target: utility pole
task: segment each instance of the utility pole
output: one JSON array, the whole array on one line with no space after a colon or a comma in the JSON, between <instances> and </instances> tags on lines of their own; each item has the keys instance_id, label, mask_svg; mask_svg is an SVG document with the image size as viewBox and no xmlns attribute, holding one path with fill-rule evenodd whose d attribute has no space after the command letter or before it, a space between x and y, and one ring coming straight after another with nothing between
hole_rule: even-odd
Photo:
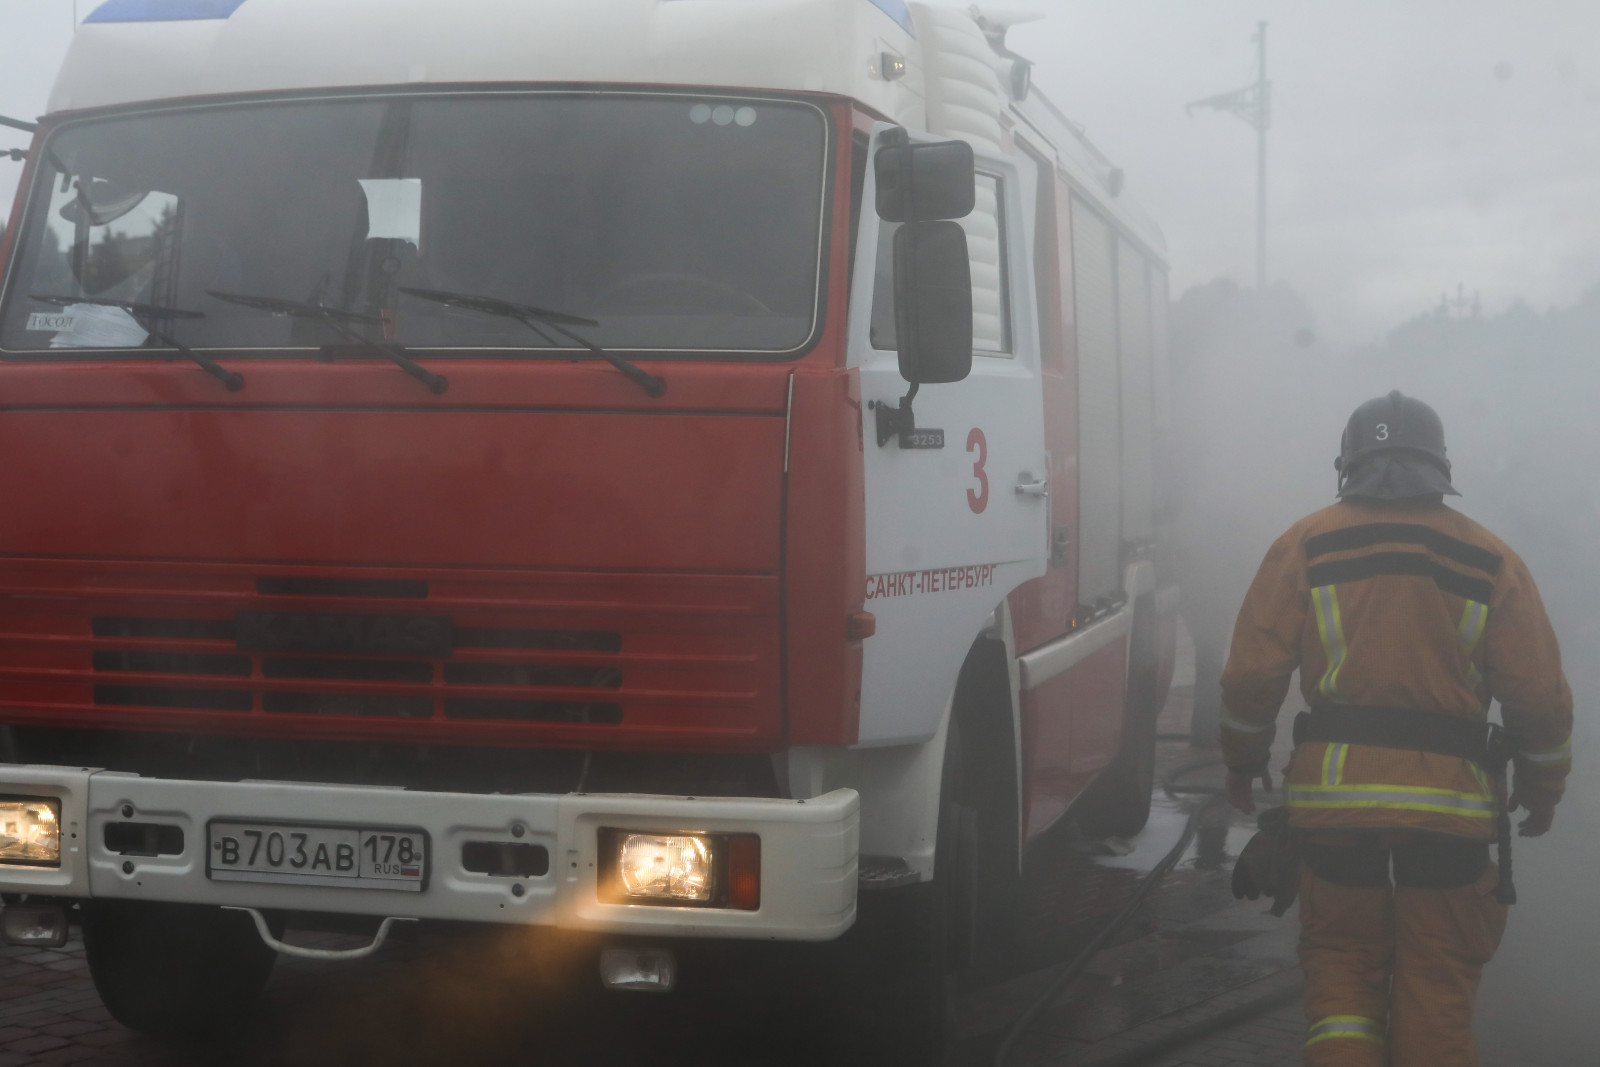
<instances>
[{"instance_id":1,"label":"utility pole","mask_svg":"<svg viewBox=\"0 0 1600 1067\"><path fill-rule=\"evenodd\" d=\"M1458 290L1457 295L1453 300L1447 293L1442 296L1438 312L1441 317L1449 316L1453 311L1457 318L1477 317L1481 312L1481 300L1478 290L1470 300L1464 296L1464 283L1458 283Z\"/></svg>"},{"instance_id":2,"label":"utility pole","mask_svg":"<svg viewBox=\"0 0 1600 1067\"><path fill-rule=\"evenodd\" d=\"M1243 120L1257 131L1258 158L1256 287L1264 290L1266 279L1267 134L1271 121L1271 84L1266 77L1266 48L1267 22L1261 21L1253 38L1258 47L1258 78L1255 83L1242 89L1192 102L1185 109L1191 116L1196 108L1209 108L1230 112Z\"/></svg>"}]
</instances>

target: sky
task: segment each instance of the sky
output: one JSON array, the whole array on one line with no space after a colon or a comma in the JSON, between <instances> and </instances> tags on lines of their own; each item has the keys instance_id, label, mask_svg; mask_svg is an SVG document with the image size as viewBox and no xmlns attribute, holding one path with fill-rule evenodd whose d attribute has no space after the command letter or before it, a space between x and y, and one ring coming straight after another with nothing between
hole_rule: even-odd
<instances>
[{"instance_id":1,"label":"sky","mask_svg":"<svg viewBox=\"0 0 1600 1067\"><path fill-rule=\"evenodd\" d=\"M1185 115L1186 103L1252 83L1256 73L1255 25L1268 21L1268 74L1273 84L1273 127L1269 136L1269 280L1288 283L1308 298L1324 339L1336 344L1368 341L1462 287L1491 313L1522 299L1539 309L1567 303L1600 281L1600 137L1600 5L1577 0L1020 0L1006 8L1042 12L1046 18L1011 30L1010 47L1036 61L1034 79L1128 174L1128 194L1140 200L1168 235L1174 292L1221 275L1252 283L1255 270L1255 133L1236 117L1212 110ZM31 119L41 112L74 22L74 0L0 0L0 114ZM0 159L0 199L9 204L20 165ZM0 148L23 144L21 136L0 129ZM78 0L77 15L86 15L99 0Z\"/></svg>"},{"instance_id":2,"label":"sky","mask_svg":"<svg viewBox=\"0 0 1600 1067\"><path fill-rule=\"evenodd\" d=\"M1162 224L1168 239L1174 291L1220 275L1251 283L1255 270L1255 134L1240 118L1206 109L1187 117L1184 104L1252 83L1256 75L1255 24L1268 21L1268 76L1273 84L1273 123L1268 142L1268 279L1287 282L1308 298L1329 340L1362 341L1438 304L1444 292L1480 293L1486 310L1500 310L1520 298L1539 308L1566 303L1600 281L1600 137L1600 5L1563 0L1034 0L1046 19L1011 30L1010 47L1037 61L1034 78L1128 174L1128 188Z\"/></svg>"}]
</instances>

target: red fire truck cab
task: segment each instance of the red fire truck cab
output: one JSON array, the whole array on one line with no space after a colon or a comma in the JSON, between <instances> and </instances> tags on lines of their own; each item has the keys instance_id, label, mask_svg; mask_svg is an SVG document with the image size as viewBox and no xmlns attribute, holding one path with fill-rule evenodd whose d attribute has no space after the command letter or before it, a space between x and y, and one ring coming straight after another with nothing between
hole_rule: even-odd
<instances>
[{"instance_id":1,"label":"red fire truck cab","mask_svg":"<svg viewBox=\"0 0 1600 1067\"><path fill-rule=\"evenodd\" d=\"M1122 194L1122 177L1035 88L996 19L902 0L459 0L107 0L80 26L30 153L4 246L0 312L0 743L0 878L11 937L50 939L81 916L96 982L115 1016L154 1033L216 1024L250 1003L284 941L286 913L434 920L554 926L664 946L608 965L612 985L661 986L677 938L835 940L856 921L858 894L944 894L935 937L962 944L1006 911L1026 848L1074 807L1101 833L1137 831L1148 812L1154 724L1170 671L1175 595L1162 555L1156 460L1164 415L1165 272L1160 234ZM231 945L230 953L149 952L155 941Z\"/></svg>"}]
</instances>

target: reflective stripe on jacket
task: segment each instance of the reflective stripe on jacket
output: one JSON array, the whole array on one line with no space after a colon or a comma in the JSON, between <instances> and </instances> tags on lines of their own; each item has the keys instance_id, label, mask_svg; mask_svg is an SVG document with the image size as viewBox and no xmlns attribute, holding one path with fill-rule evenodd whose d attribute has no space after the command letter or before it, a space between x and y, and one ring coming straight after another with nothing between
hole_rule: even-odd
<instances>
[{"instance_id":1,"label":"reflective stripe on jacket","mask_svg":"<svg viewBox=\"0 0 1600 1067\"><path fill-rule=\"evenodd\" d=\"M1558 801L1570 766L1571 694L1562 670L1558 645L1531 575L1519 557L1492 533L1442 503L1396 504L1344 501L1311 515L1291 528L1269 550L1241 608L1223 681L1221 740L1227 765L1245 771L1264 767L1275 735L1275 721L1296 668L1306 702L1418 709L1484 721L1491 699L1498 699L1516 744L1516 785L1523 798L1537 806ZM1325 828L1413 828L1487 839L1492 835L1497 788L1475 764L1457 757L1363 745L1311 743L1299 746L1287 776L1285 792L1297 826Z\"/></svg>"}]
</instances>

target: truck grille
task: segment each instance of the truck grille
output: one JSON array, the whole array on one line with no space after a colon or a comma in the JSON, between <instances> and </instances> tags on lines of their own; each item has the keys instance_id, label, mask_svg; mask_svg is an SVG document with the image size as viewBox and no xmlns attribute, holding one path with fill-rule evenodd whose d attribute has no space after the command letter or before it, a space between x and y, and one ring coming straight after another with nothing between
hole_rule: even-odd
<instances>
[{"instance_id":1,"label":"truck grille","mask_svg":"<svg viewBox=\"0 0 1600 1067\"><path fill-rule=\"evenodd\" d=\"M582 746L746 747L779 737L776 580L765 576L669 576L434 572L405 577L250 573L250 568L0 560L0 722L285 736ZM290 633L281 643L262 648L260 619L285 621ZM413 624L425 627L427 641L415 646L381 636ZM325 651L312 622L332 633Z\"/></svg>"}]
</instances>

